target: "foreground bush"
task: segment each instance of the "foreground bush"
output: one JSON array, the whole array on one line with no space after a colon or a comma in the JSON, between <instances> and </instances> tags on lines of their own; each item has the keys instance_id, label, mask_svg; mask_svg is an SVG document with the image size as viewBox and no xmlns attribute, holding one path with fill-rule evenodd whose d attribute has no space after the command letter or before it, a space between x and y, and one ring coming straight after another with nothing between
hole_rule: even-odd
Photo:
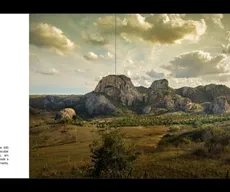
<instances>
[{"instance_id":1,"label":"foreground bush","mask_svg":"<svg viewBox=\"0 0 230 192\"><path fill-rule=\"evenodd\" d=\"M208 153L212 155L219 155L224 152L226 148L230 146L230 132L227 130L222 129L218 128L220 129L209 129L204 135L204 142L205 140L204 146L208 149Z\"/></svg>"},{"instance_id":2,"label":"foreground bush","mask_svg":"<svg viewBox=\"0 0 230 192\"><path fill-rule=\"evenodd\" d=\"M125 143L124 138L122 133L121 133L117 130L112 130L112 131L100 133L102 138L98 141L94 141L90 146L90 147L92 154L92 160L93 166L92 173L93 177L106 178L126 178L131 177L132 171L132 163L135 159L135 155L134 154L131 150Z\"/></svg>"}]
</instances>

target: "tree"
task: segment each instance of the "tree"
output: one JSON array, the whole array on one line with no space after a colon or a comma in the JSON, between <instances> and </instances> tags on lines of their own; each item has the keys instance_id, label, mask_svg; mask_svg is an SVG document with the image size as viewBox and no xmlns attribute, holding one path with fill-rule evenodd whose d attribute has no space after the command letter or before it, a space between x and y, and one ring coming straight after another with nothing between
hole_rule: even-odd
<instances>
[{"instance_id":1,"label":"tree","mask_svg":"<svg viewBox=\"0 0 230 192\"><path fill-rule=\"evenodd\" d=\"M132 164L135 159L135 155L131 150L126 144L124 138L124 134L123 134L117 129L113 130L107 131L100 133L101 135L101 139L99 140L95 140L90 146L91 151L92 155L93 171L93 177L108 178L126 178L131 177L132 171Z\"/></svg>"}]
</instances>

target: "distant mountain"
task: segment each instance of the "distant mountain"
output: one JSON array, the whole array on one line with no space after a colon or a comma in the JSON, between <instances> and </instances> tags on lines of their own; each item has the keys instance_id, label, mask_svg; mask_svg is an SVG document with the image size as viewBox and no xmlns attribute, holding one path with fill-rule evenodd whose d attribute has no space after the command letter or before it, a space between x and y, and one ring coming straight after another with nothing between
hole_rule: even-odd
<instances>
[{"instance_id":1,"label":"distant mountain","mask_svg":"<svg viewBox=\"0 0 230 192\"><path fill-rule=\"evenodd\" d=\"M163 112L180 111L196 113L210 113L221 114L230 112L230 90L227 86L211 84L204 86L199 86L195 88L187 87L176 89L171 88L167 79L162 79L154 81L149 88L143 87L144 86L136 87L134 86L130 78L124 75L109 75L102 78L97 85L94 91L81 96L74 95L70 96L47 96L30 98L30 107L44 110L57 111L67 107L70 108L74 108L77 113L82 115L91 117L100 116L105 116L133 113L142 114Z\"/></svg>"},{"instance_id":2,"label":"distant mountain","mask_svg":"<svg viewBox=\"0 0 230 192\"><path fill-rule=\"evenodd\" d=\"M220 85L210 84L208 85L195 87L195 88L188 87L184 87L177 89L176 88L176 93L184 97L188 97L189 98L194 102L196 103L211 102L217 97L221 96L225 96L230 102L230 88L224 85Z\"/></svg>"}]
</instances>

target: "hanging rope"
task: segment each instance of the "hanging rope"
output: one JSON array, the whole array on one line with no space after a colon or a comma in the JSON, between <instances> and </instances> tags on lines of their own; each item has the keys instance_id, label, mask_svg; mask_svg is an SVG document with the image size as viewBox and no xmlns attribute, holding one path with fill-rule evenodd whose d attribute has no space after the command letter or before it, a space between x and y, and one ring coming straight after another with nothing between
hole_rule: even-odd
<instances>
[{"instance_id":1,"label":"hanging rope","mask_svg":"<svg viewBox=\"0 0 230 192\"><path fill-rule=\"evenodd\" d=\"M115 28L114 26L115 30L114 28L115 32L115 51L114 55L115 59L115 67L114 65L115 69L115 75L116 77L117 69L117 65L116 52L116 13L115 15ZM115 83L114 92L115 94L117 84L117 80L115 76Z\"/></svg>"}]
</instances>

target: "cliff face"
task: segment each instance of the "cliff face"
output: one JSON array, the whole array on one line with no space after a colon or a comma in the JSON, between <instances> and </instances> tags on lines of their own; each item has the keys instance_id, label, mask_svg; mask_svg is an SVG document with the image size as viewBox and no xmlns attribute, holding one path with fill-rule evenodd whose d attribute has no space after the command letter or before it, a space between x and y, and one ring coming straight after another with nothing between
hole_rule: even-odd
<instances>
[{"instance_id":1,"label":"cliff face","mask_svg":"<svg viewBox=\"0 0 230 192\"><path fill-rule=\"evenodd\" d=\"M220 85L211 84L204 86L199 86L194 88L188 87L184 87L177 89L176 88L176 93L182 96L182 97L186 97L190 98L193 102L197 103L212 102L213 102L214 99L220 96L225 96L230 102L230 88L224 85Z\"/></svg>"},{"instance_id":2,"label":"cliff face","mask_svg":"<svg viewBox=\"0 0 230 192\"><path fill-rule=\"evenodd\" d=\"M92 93L89 93L84 96L85 98L85 108L90 116L108 115L114 113L116 113L118 110L116 108L104 95Z\"/></svg>"},{"instance_id":3,"label":"cliff face","mask_svg":"<svg viewBox=\"0 0 230 192\"><path fill-rule=\"evenodd\" d=\"M177 94L176 93L169 85L168 81L165 79L161 79L163 80L158 80L153 82L150 87L148 93L148 95L146 105L143 109L144 114L145 113L148 113L155 110L157 108L164 108L170 111L187 111L193 108L193 104L189 98L184 98Z\"/></svg>"},{"instance_id":4,"label":"cliff face","mask_svg":"<svg viewBox=\"0 0 230 192\"><path fill-rule=\"evenodd\" d=\"M210 105L210 111L215 114L219 114L230 113L230 106L227 101L227 98L223 96L222 96L215 98L213 102Z\"/></svg>"},{"instance_id":5,"label":"cliff face","mask_svg":"<svg viewBox=\"0 0 230 192\"><path fill-rule=\"evenodd\" d=\"M108 97L119 102L123 105L125 106L129 106L133 105L136 101L142 101L143 98L131 81L131 79L123 75L117 75L119 76L113 75L108 75L110 76L103 77L102 80L100 80L94 91L95 93L99 93L103 94Z\"/></svg>"}]
</instances>

